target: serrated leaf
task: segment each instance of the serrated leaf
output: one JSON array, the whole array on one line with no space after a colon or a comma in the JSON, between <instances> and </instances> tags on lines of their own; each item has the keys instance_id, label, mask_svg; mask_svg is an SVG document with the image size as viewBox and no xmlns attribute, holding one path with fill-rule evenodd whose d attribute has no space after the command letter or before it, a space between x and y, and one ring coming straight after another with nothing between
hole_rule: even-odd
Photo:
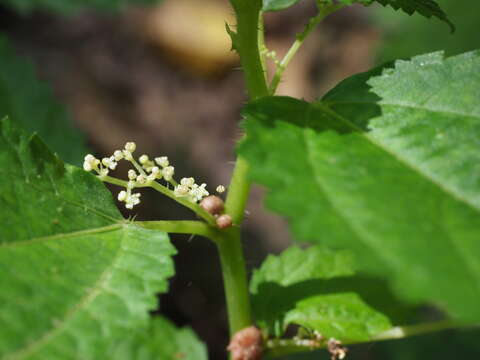
<instances>
[{"instance_id":1,"label":"serrated leaf","mask_svg":"<svg viewBox=\"0 0 480 360\"><path fill-rule=\"evenodd\" d=\"M6 119L0 122L0 237L0 304L0 358L5 359L60 359L71 358L94 359L108 358L107 354L133 330L148 325L148 310L156 307L156 293L167 290L166 279L173 274L172 256L175 252L166 234L141 228L124 221L113 203L111 195L99 180L89 173L72 166L66 166L50 152L37 136L28 136L13 123Z\"/></svg>"},{"instance_id":2,"label":"serrated leaf","mask_svg":"<svg viewBox=\"0 0 480 360\"><path fill-rule=\"evenodd\" d=\"M9 116L30 132L37 132L48 145L66 161L73 164L79 164L84 155L87 151L82 137L77 130L72 127L71 121L65 110L54 97L48 85L37 78L33 65L28 61L16 55L4 36L0 36L0 57L1 61L0 72L0 119Z\"/></svg>"},{"instance_id":3,"label":"serrated leaf","mask_svg":"<svg viewBox=\"0 0 480 360\"><path fill-rule=\"evenodd\" d=\"M67 1L63 0L0 0L5 4L16 10L23 14L32 12L38 10L58 12L67 14L88 9L92 9L104 11L121 9L128 5L139 5L139 6L159 3L162 0L71 0Z\"/></svg>"},{"instance_id":4,"label":"serrated leaf","mask_svg":"<svg viewBox=\"0 0 480 360\"><path fill-rule=\"evenodd\" d=\"M153 360L162 359L203 360L208 360L206 348L191 329L187 328L177 328L169 321L161 317L157 317L152 320L149 328L136 333L135 335L115 348L110 358L117 360Z\"/></svg>"},{"instance_id":5,"label":"serrated leaf","mask_svg":"<svg viewBox=\"0 0 480 360\"><path fill-rule=\"evenodd\" d=\"M385 6L389 6L396 10L400 9L409 15L411 15L416 12L428 18L435 17L447 23L453 32L455 28L444 12L436 2L432 0L340 0L337 2L345 5L360 4L368 6L376 2ZM301 1L302 0L263 0L263 11L276 11L283 10L292 6ZM321 5L328 5L335 2L332 0L316 0Z\"/></svg>"},{"instance_id":6,"label":"serrated leaf","mask_svg":"<svg viewBox=\"0 0 480 360\"><path fill-rule=\"evenodd\" d=\"M319 332L326 337L334 337L338 339L360 341L370 339L373 335L391 328L389 320L383 315L370 308L358 295L341 291L334 294L343 285L339 277L349 277L354 274L353 261L351 254L345 251L334 251L318 245L305 250L295 247L291 247L278 256L269 255L262 265L260 269L254 271L250 287L252 294L254 312L257 323L268 333L272 333L276 336L281 336L288 325L294 323ZM378 298L382 296L381 292L377 294Z\"/></svg>"},{"instance_id":7,"label":"serrated leaf","mask_svg":"<svg viewBox=\"0 0 480 360\"><path fill-rule=\"evenodd\" d=\"M480 205L480 71L480 52L472 52L447 59L437 53L397 62L394 69L386 69L365 84L366 74L348 79L327 95L323 101L312 104L289 98L264 98L245 108L247 138L238 151L252 164L251 177L270 189L266 202L268 207L290 219L296 239L315 241L353 249L361 269L391 279L397 295L409 301L427 301L436 304L458 319L465 321L480 321L478 302L480 295Z\"/></svg>"}]
</instances>

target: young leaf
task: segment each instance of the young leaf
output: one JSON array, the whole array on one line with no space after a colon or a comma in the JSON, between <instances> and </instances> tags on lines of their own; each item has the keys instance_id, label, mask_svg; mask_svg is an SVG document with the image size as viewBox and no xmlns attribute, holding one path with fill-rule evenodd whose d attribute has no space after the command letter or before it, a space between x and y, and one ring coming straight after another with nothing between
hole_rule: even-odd
<instances>
[{"instance_id":1,"label":"young leaf","mask_svg":"<svg viewBox=\"0 0 480 360\"><path fill-rule=\"evenodd\" d=\"M98 179L82 170L71 166L66 166L50 152L37 136L28 136L9 120L0 121L0 221L2 225L0 229L0 304L0 358L5 359L59 359L72 358L95 359L108 358L109 352L133 330L148 325L148 310L156 308L155 294L167 288L167 278L173 274L172 256L175 252L165 233L143 229L124 221L112 201L111 195Z\"/></svg>"},{"instance_id":2,"label":"young leaf","mask_svg":"<svg viewBox=\"0 0 480 360\"><path fill-rule=\"evenodd\" d=\"M151 322L150 327L137 332L130 338L120 344L111 354L111 358L117 360L146 360L167 359L198 360L208 360L206 348L199 340L192 330L188 328L184 328L178 329L169 321L161 317L155 317Z\"/></svg>"},{"instance_id":3,"label":"young leaf","mask_svg":"<svg viewBox=\"0 0 480 360\"><path fill-rule=\"evenodd\" d=\"M411 15L416 12L428 18L435 17L447 23L453 32L455 28L437 2L430 0L339 0L338 2L345 5L351 5L357 3L367 6L376 2L381 4L384 6L390 6L396 10L400 9L409 15ZM285 9L292 6L301 1L302 0L263 0L263 11L276 11ZM332 4L334 0L316 0L320 5L325 4Z\"/></svg>"},{"instance_id":4,"label":"young leaf","mask_svg":"<svg viewBox=\"0 0 480 360\"><path fill-rule=\"evenodd\" d=\"M251 177L270 189L266 202L268 207L290 219L295 236L300 240L316 241L347 247L354 251L360 267L370 273L391 278L397 294L408 301L429 301L447 310L458 319L466 321L479 321L480 273L480 183L480 71L480 52L473 52L446 59L437 53L397 62L394 69L388 69L365 84L366 75L357 76L342 83L320 102L312 104L289 98L265 98L245 108L247 137L238 150L252 164Z\"/></svg>"},{"instance_id":5,"label":"young leaf","mask_svg":"<svg viewBox=\"0 0 480 360\"><path fill-rule=\"evenodd\" d=\"M335 251L319 246L315 246L305 250L295 247L291 247L278 256L269 256L258 270L254 272L251 283L254 311L257 322L266 332L273 333L277 336L281 336L287 325L294 323L319 332L324 336L345 340L354 340L359 341L371 339L373 335L391 328L389 320L383 315L373 310L356 294L345 292L341 292L333 294L335 281L339 278L354 275L353 262L350 253L343 251Z\"/></svg>"},{"instance_id":6,"label":"young leaf","mask_svg":"<svg viewBox=\"0 0 480 360\"><path fill-rule=\"evenodd\" d=\"M126 5L145 5L158 3L161 0L79 0L71 0L67 1L63 0L2 0L3 3L22 13L30 13L36 10L40 10L53 11L63 13L71 13L78 11L89 9L94 9L103 11L120 9Z\"/></svg>"},{"instance_id":7,"label":"young leaf","mask_svg":"<svg viewBox=\"0 0 480 360\"><path fill-rule=\"evenodd\" d=\"M21 124L24 128L31 132L38 132L44 141L66 161L78 165L86 152L83 139L76 130L72 128L71 122L65 110L54 98L50 89L45 83L38 80L35 70L31 63L15 54L5 37L0 36L0 57L1 61L0 72L0 120L7 115Z\"/></svg>"}]
</instances>

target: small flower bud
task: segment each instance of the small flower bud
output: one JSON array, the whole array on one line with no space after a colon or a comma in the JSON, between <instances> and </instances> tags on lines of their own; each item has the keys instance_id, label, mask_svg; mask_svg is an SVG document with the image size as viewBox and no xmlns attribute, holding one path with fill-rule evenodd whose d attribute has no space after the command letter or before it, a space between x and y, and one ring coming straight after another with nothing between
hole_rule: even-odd
<instances>
[{"instance_id":1,"label":"small flower bud","mask_svg":"<svg viewBox=\"0 0 480 360\"><path fill-rule=\"evenodd\" d=\"M217 196L213 195L211 195L206 197L201 200L200 205L204 210L213 215L217 215L223 212L224 208L224 203L222 199Z\"/></svg>"},{"instance_id":2,"label":"small flower bud","mask_svg":"<svg viewBox=\"0 0 480 360\"><path fill-rule=\"evenodd\" d=\"M117 201L125 201L127 197L127 195L126 191L121 191L118 195L117 199L119 200Z\"/></svg>"},{"instance_id":3,"label":"small flower bud","mask_svg":"<svg viewBox=\"0 0 480 360\"><path fill-rule=\"evenodd\" d=\"M145 164L149 161L149 157L146 155L144 154L140 156L139 160L140 164Z\"/></svg>"},{"instance_id":4,"label":"small flower bud","mask_svg":"<svg viewBox=\"0 0 480 360\"><path fill-rule=\"evenodd\" d=\"M179 197L183 197L189 194L189 189L187 186L183 185L179 185L175 187L174 192L175 196Z\"/></svg>"},{"instance_id":5,"label":"small flower bud","mask_svg":"<svg viewBox=\"0 0 480 360\"><path fill-rule=\"evenodd\" d=\"M136 146L135 142L127 142L125 145L125 150L131 153L132 153L136 150Z\"/></svg>"},{"instance_id":6,"label":"small flower bud","mask_svg":"<svg viewBox=\"0 0 480 360\"><path fill-rule=\"evenodd\" d=\"M220 215L216 220L216 222L217 226L221 229L224 229L232 226L233 222L231 216L227 214L222 214L224 215Z\"/></svg>"},{"instance_id":7,"label":"small flower bud","mask_svg":"<svg viewBox=\"0 0 480 360\"><path fill-rule=\"evenodd\" d=\"M132 169L131 168L128 172L128 176L129 180L135 180L137 176L137 173Z\"/></svg>"},{"instance_id":8,"label":"small flower bud","mask_svg":"<svg viewBox=\"0 0 480 360\"><path fill-rule=\"evenodd\" d=\"M114 159L117 161L119 161L123 159L123 152L120 150L115 150L113 154Z\"/></svg>"},{"instance_id":9,"label":"small flower bud","mask_svg":"<svg viewBox=\"0 0 480 360\"><path fill-rule=\"evenodd\" d=\"M193 177L189 177L191 178L182 178L180 181L181 185L187 186L188 187L192 187L195 183L195 181Z\"/></svg>"},{"instance_id":10,"label":"small flower bud","mask_svg":"<svg viewBox=\"0 0 480 360\"><path fill-rule=\"evenodd\" d=\"M168 157L164 156L160 157L155 158L155 162L160 166L163 168L167 167L169 166L169 162Z\"/></svg>"},{"instance_id":11,"label":"small flower bud","mask_svg":"<svg viewBox=\"0 0 480 360\"><path fill-rule=\"evenodd\" d=\"M162 174L164 178L166 181L170 181L172 178L174 174L174 167L170 166L166 166L162 171Z\"/></svg>"},{"instance_id":12,"label":"small flower bud","mask_svg":"<svg viewBox=\"0 0 480 360\"><path fill-rule=\"evenodd\" d=\"M218 185L216 189L216 192L222 194L220 193L224 193L226 189L225 186L221 185Z\"/></svg>"},{"instance_id":13,"label":"small flower bud","mask_svg":"<svg viewBox=\"0 0 480 360\"><path fill-rule=\"evenodd\" d=\"M145 184L147 180L145 176L141 175L138 175L136 179L137 182L141 184Z\"/></svg>"}]
</instances>

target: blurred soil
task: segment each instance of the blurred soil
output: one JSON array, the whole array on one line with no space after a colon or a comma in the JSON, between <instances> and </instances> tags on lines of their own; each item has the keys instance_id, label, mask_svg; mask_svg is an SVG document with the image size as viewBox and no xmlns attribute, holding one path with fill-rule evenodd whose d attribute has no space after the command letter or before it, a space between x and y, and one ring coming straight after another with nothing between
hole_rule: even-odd
<instances>
[{"instance_id":1,"label":"blurred soil","mask_svg":"<svg viewBox=\"0 0 480 360\"><path fill-rule=\"evenodd\" d=\"M8 33L19 53L32 58L42 78L52 84L59 99L67 105L78 128L85 133L91 148L100 155L109 154L128 140L136 141L141 153L169 155L179 176L193 176L213 189L219 184L227 184L233 165L235 141L240 137L239 114L246 97L236 55L229 51L230 41L225 33L224 21L233 24L232 13L225 0L165 0L164 4L152 9L133 9L117 14L84 13L66 17L39 13L22 17L0 8L0 28ZM345 77L371 67L379 35L367 22L363 8L353 7L329 18L306 43L298 56L291 64L278 93L313 100ZM211 359L224 359L227 340L227 330L222 285L214 246L204 239L175 237L174 241L179 251L176 260L177 275L171 282L171 292L160 299L162 311L179 325L190 324L209 345ZM255 187L249 207L245 230L247 260L250 267L257 266L268 252L278 252L290 242L288 231L283 220L264 211L262 203L263 191ZM282 55L315 10L310 2L303 2L288 11L266 15L267 46ZM192 215L160 196L153 194L138 210L138 219L184 218Z\"/></svg>"}]
</instances>

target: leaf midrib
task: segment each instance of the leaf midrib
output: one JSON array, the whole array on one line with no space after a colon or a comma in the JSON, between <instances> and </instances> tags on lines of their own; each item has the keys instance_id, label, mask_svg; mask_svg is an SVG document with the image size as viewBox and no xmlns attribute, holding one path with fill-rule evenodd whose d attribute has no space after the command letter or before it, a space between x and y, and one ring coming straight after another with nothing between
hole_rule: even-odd
<instances>
[{"instance_id":1,"label":"leaf midrib","mask_svg":"<svg viewBox=\"0 0 480 360\"><path fill-rule=\"evenodd\" d=\"M314 106L319 108L329 114L335 117L341 121L371 143L391 156L407 168L408 168L420 176L440 189L445 193L468 207L477 213L480 213L480 209L478 209L476 205L472 203L466 198L445 186L426 173L419 167L405 159L385 146L385 144L380 143L370 136L361 128L325 104L323 103L314 103ZM473 117L475 116L469 115Z\"/></svg>"},{"instance_id":2,"label":"leaf midrib","mask_svg":"<svg viewBox=\"0 0 480 360\"><path fill-rule=\"evenodd\" d=\"M99 277L94 286L89 288L85 295L81 298L79 302L75 304L67 311L63 317L63 321L56 322L54 326L37 339L29 343L26 347L6 356L4 360L13 360L22 359L34 353L53 340L67 325L68 321L85 308L99 295L111 276L120 258L124 251L123 245L126 238L127 226L123 225L124 229L117 252L114 258L110 264ZM114 226L120 227L120 224L115 224Z\"/></svg>"},{"instance_id":3,"label":"leaf midrib","mask_svg":"<svg viewBox=\"0 0 480 360\"><path fill-rule=\"evenodd\" d=\"M25 240L10 242L0 243L0 248L8 248L24 246L30 245L36 243L59 239L66 238L71 238L80 237L86 235L91 235L110 231L118 229L124 226L120 223L115 223L107 226L95 228L76 231L65 233L60 233L36 238L32 238Z\"/></svg>"},{"instance_id":4,"label":"leaf midrib","mask_svg":"<svg viewBox=\"0 0 480 360\"><path fill-rule=\"evenodd\" d=\"M355 234L366 243L375 250L378 250L376 246L369 243L369 236L361 233L349 220L337 207L332 200L327 195L320 182L319 178L316 174L314 163L311 161L310 154L311 152L308 143L308 137L305 128L302 134L307 154L308 163L314 176L315 182L331 206ZM407 162L397 156L381 144L379 144L354 124L336 112L320 103L314 104L326 112L334 116L355 130L360 135L396 159L402 164L413 171L417 172L427 180L431 181L434 185L438 184L437 182L426 175ZM471 266L470 261L458 247L458 244L451 237L448 233L448 238L452 246L464 264L474 283L478 285L477 287L480 289L480 282L478 282L475 269ZM307 106L306 119L307 126L310 121L311 115L311 106ZM439 187L447 193L457 199L459 199L456 196L439 184ZM392 264L396 263L396 258L389 258L387 263ZM476 212L479 211L467 202L465 204ZM385 257L383 252L377 252L383 257Z\"/></svg>"}]
</instances>

